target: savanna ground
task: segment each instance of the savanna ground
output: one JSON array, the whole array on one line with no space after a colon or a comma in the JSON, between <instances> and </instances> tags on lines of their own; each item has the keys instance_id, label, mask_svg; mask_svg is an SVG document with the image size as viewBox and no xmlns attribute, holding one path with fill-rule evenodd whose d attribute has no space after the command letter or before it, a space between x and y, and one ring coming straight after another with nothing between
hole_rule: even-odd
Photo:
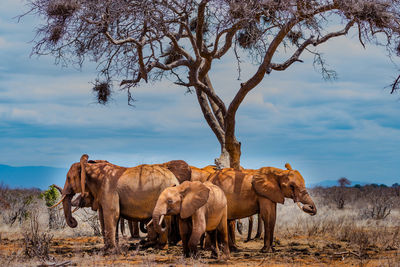
<instances>
[{"instance_id":1,"label":"savanna ground","mask_svg":"<svg viewBox=\"0 0 400 267\"><path fill-rule=\"evenodd\" d=\"M74 214L79 223L78 228L72 229L65 225L62 211L49 210L46 205L54 200L37 196L42 192L35 190L12 190L2 186L0 190L1 199L0 204L0 266L94 266L109 265L113 266L136 265L148 266L159 265L169 266L196 265L283 266L315 266L338 265L375 266L400 266L400 187L390 187L369 186L356 188L317 188L310 190L318 209L317 215L312 217L300 211L291 201L287 200L285 205L279 205L274 245L276 252L260 253L263 240L255 240L245 243L246 231L244 231L243 236L237 235L240 252L232 252L230 261L220 261L210 258L210 251L201 251L199 259L185 259L182 255L180 244L162 249L143 249L138 245L140 240L120 236L120 253L113 255L103 255L103 240L99 235L99 227L96 214L89 210L80 210ZM244 229L247 229L247 219L243 219Z\"/></svg>"}]
</instances>

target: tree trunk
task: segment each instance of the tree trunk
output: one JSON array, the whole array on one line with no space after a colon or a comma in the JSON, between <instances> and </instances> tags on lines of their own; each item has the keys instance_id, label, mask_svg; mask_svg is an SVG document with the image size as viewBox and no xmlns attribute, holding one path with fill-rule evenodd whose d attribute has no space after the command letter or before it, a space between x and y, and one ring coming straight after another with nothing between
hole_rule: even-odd
<instances>
[{"instance_id":1,"label":"tree trunk","mask_svg":"<svg viewBox=\"0 0 400 267\"><path fill-rule=\"evenodd\" d=\"M233 140L228 140L231 138L226 138L226 142L225 146L227 151L229 154L229 160L230 168L234 168L236 170L240 170L240 165L241 147L241 143L236 140L236 138L231 139Z\"/></svg>"},{"instance_id":2,"label":"tree trunk","mask_svg":"<svg viewBox=\"0 0 400 267\"><path fill-rule=\"evenodd\" d=\"M215 159L215 163L218 169L229 168L233 168L239 171L240 167L241 143L234 139L231 143L227 143L221 144L221 152L220 157Z\"/></svg>"},{"instance_id":3,"label":"tree trunk","mask_svg":"<svg viewBox=\"0 0 400 267\"><path fill-rule=\"evenodd\" d=\"M215 163L217 167L217 169L229 168L230 166L230 159L229 154L225 147L222 144L221 147L221 153L219 158L215 158Z\"/></svg>"}]
</instances>

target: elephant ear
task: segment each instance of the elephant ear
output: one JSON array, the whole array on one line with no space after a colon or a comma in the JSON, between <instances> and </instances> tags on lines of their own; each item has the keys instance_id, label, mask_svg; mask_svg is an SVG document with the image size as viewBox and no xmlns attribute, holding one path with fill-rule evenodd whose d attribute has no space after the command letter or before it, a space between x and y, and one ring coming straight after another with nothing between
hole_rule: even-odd
<instances>
[{"instance_id":1,"label":"elephant ear","mask_svg":"<svg viewBox=\"0 0 400 267\"><path fill-rule=\"evenodd\" d=\"M289 170L293 170L290 164L288 163L286 163L285 166L286 169Z\"/></svg>"},{"instance_id":2,"label":"elephant ear","mask_svg":"<svg viewBox=\"0 0 400 267\"><path fill-rule=\"evenodd\" d=\"M278 174L272 170L267 171L269 172L259 172L253 176L252 184L254 189L256 192L258 194L269 199L274 202L283 204L284 202L284 197L283 192L282 192L278 182Z\"/></svg>"},{"instance_id":3,"label":"elephant ear","mask_svg":"<svg viewBox=\"0 0 400 267\"><path fill-rule=\"evenodd\" d=\"M187 218L193 215L196 210L205 205L209 197L209 191L211 190L202 183L198 181L192 182L185 181L182 185L183 185L185 189L182 193L183 200L182 200L180 216L183 219ZM188 186L184 185L188 182Z\"/></svg>"},{"instance_id":4,"label":"elephant ear","mask_svg":"<svg viewBox=\"0 0 400 267\"><path fill-rule=\"evenodd\" d=\"M84 198L87 195L85 191L86 177L86 164L88 161L88 157L90 157L86 154L83 154L81 157L80 161L81 173L81 193Z\"/></svg>"}]
</instances>

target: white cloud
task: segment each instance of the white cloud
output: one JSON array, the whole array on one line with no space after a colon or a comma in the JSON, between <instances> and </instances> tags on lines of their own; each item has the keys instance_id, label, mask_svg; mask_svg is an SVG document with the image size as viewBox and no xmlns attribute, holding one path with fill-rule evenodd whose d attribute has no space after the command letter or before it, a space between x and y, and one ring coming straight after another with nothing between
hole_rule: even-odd
<instances>
[{"instance_id":1,"label":"white cloud","mask_svg":"<svg viewBox=\"0 0 400 267\"><path fill-rule=\"evenodd\" d=\"M0 36L0 48L5 49L8 45L5 39Z\"/></svg>"}]
</instances>

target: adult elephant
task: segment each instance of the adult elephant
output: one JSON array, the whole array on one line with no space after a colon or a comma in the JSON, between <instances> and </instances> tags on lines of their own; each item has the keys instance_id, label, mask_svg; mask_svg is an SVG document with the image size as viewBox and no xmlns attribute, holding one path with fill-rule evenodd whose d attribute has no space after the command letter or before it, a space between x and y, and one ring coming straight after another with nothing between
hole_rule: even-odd
<instances>
[{"instance_id":1,"label":"adult elephant","mask_svg":"<svg viewBox=\"0 0 400 267\"><path fill-rule=\"evenodd\" d=\"M207 180L209 176L217 171L216 166L210 165L207 166L202 168L198 168L190 165L191 173L190 181L198 181L203 182L207 181Z\"/></svg>"},{"instance_id":2,"label":"adult elephant","mask_svg":"<svg viewBox=\"0 0 400 267\"><path fill-rule=\"evenodd\" d=\"M207 179L217 185L224 191L228 202L228 220L234 220L244 218L259 213L264 221L264 245L261 251L266 253L272 246L276 215L276 203L284 203L285 198L291 198L294 202L304 204L301 208L303 211L311 215L315 215L317 211L316 206L306 190L304 179L298 171L291 168L290 164L284 165L288 170L284 170L272 167L264 167L257 170L244 170L238 171L229 168L216 172ZM230 231L232 239L230 246L235 247L235 243L234 232Z\"/></svg>"},{"instance_id":3,"label":"adult elephant","mask_svg":"<svg viewBox=\"0 0 400 267\"><path fill-rule=\"evenodd\" d=\"M152 212L160 193L167 187L180 184L176 176L183 175L178 171L174 170L174 161L163 164L146 165L146 164L130 168L123 167L112 164L106 161L88 161L88 155L85 154L81 157L80 162L72 164L67 174L66 181L62 193L62 198L58 204L62 201L65 216L67 224L74 229L77 225L77 220L72 216L71 207L71 200L75 194L81 193L84 198L88 195L93 197L92 209L99 210L99 216L100 222L104 227L104 237L105 249L111 249L116 247L116 241L115 236L117 224L120 217L130 220L138 221L145 220L152 217ZM186 169L191 169L182 161L178 161L182 166L186 166Z\"/></svg>"}]
</instances>

